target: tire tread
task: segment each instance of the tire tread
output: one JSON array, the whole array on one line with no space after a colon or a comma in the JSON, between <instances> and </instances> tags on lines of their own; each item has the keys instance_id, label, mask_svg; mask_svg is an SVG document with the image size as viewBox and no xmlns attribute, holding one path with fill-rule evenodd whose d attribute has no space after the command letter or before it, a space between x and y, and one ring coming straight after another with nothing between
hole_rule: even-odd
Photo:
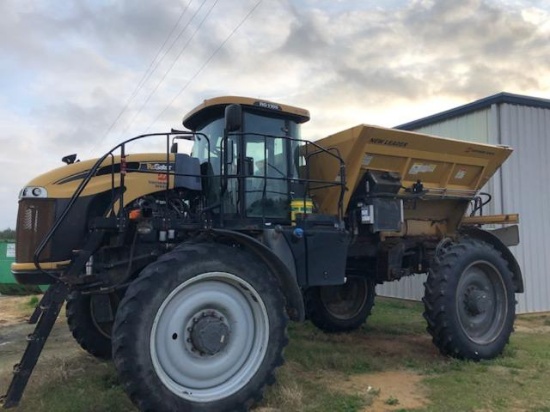
<instances>
[{"instance_id":1,"label":"tire tread","mask_svg":"<svg viewBox=\"0 0 550 412\"><path fill-rule=\"evenodd\" d=\"M457 358L474 360L489 359L499 355L508 341L513 327L513 322L515 315L515 301L511 281L512 275L508 264L497 250L489 244L472 238L466 237L448 247L443 253L433 260L426 282L424 283L425 293L423 298L424 310L423 316L427 323L427 331L432 337L432 341L443 355ZM506 292L511 300L509 317L505 321L503 332L497 339L498 343L483 353L475 343L466 340L454 321L455 290L454 286L460 273L456 274L456 268L461 266L469 256L477 255L481 253L507 270L500 271L506 286Z\"/></svg>"}]
</instances>

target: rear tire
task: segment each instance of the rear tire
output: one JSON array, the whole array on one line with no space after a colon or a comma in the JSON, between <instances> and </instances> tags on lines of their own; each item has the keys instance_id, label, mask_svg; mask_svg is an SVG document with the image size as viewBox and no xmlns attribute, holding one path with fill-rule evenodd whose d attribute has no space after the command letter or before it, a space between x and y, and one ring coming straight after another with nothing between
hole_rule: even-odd
<instances>
[{"instance_id":1,"label":"rear tire","mask_svg":"<svg viewBox=\"0 0 550 412\"><path fill-rule=\"evenodd\" d=\"M462 359L476 360L491 359L502 353L512 331L515 317L515 298L511 272L506 261L498 251L488 243L469 238L463 238L460 242L449 246L442 255L434 260L425 287L425 295L423 300L425 307L424 316L428 323L427 329L442 354Z\"/></svg>"},{"instance_id":2,"label":"rear tire","mask_svg":"<svg viewBox=\"0 0 550 412\"><path fill-rule=\"evenodd\" d=\"M289 341L286 334L287 319L284 298L277 283L254 257L239 249L217 244L185 244L146 267L128 289L117 313L113 333L114 362L125 390L139 409L145 411L243 411L262 398L264 387L275 382L274 370L283 363L282 351Z\"/></svg>"},{"instance_id":3,"label":"rear tire","mask_svg":"<svg viewBox=\"0 0 550 412\"><path fill-rule=\"evenodd\" d=\"M375 291L375 283L371 278L353 276L349 276L346 283L342 285L332 286L322 286L310 288L306 293L306 308L308 317L316 327L326 332L332 333L337 332L345 332L357 329L363 325L370 314L374 305Z\"/></svg>"},{"instance_id":4,"label":"rear tire","mask_svg":"<svg viewBox=\"0 0 550 412\"><path fill-rule=\"evenodd\" d=\"M69 328L74 338L81 347L96 358L107 360L112 358L111 332L115 314L119 299L117 294L102 295L101 298L96 295L84 295L77 291L73 291L68 295L66 306L66 315ZM109 301L110 307L107 311L111 313L110 320L106 319L101 321L94 315L94 305L105 304L105 301Z\"/></svg>"}]
</instances>

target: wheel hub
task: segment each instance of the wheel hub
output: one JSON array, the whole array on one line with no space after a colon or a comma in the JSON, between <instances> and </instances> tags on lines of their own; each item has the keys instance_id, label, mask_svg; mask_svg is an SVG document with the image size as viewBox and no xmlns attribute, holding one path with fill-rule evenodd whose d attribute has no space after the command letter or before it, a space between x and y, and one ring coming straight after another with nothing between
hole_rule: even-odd
<instances>
[{"instance_id":1,"label":"wheel hub","mask_svg":"<svg viewBox=\"0 0 550 412\"><path fill-rule=\"evenodd\" d=\"M197 352L202 356L212 356L222 351L228 345L230 334L230 328L227 322L221 314L214 310L207 310L199 313L192 318L191 324L188 328L189 336L187 340L191 345L191 350Z\"/></svg>"},{"instance_id":2,"label":"wheel hub","mask_svg":"<svg viewBox=\"0 0 550 412\"><path fill-rule=\"evenodd\" d=\"M467 291L465 301L466 308L469 313L474 316L484 313L491 307L492 301L490 297L486 291L474 288Z\"/></svg>"}]
</instances>

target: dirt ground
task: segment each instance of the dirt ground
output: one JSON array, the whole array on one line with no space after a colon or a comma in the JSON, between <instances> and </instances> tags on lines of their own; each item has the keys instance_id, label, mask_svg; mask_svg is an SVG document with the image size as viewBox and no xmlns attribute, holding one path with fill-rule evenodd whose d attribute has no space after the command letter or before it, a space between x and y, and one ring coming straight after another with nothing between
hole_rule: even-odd
<instances>
[{"instance_id":1,"label":"dirt ground","mask_svg":"<svg viewBox=\"0 0 550 412\"><path fill-rule=\"evenodd\" d=\"M22 308L29 299L28 297L22 297L0 296L0 327L7 326L15 324L19 324L25 322L26 318L22 313Z\"/></svg>"},{"instance_id":2,"label":"dirt ground","mask_svg":"<svg viewBox=\"0 0 550 412\"><path fill-rule=\"evenodd\" d=\"M372 403L363 410L366 411L383 411L410 410L426 407L429 403L427 390L422 382L424 376L409 370L393 370L374 373L335 376L334 372L321 378L325 382L326 386L353 395L358 395L366 399L371 399ZM365 343L374 354L385 358L400 357L404 353L415 353L417 357L427 359L440 356L436 348L432 345L430 337L426 334L421 336L403 335L396 339L390 336L369 336Z\"/></svg>"},{"instance_id":3,"label":"dirt ground","mask_svg":"<svg viewBox=\"0 0 550 412\"><path fill-rule=\"evenodd\" d=\"M413 409L423 407L427 405L426 392L422 384L422 377L410 371L388 371L380 373L353 375L339 388L345 392L352 393L359 393L364 392L378 394L373 399L373 404L364 410L368 411L390 411L402 409Z\"/></svg>"},{"instance_id":4,"label":"dirt ground","mask_svg":"<svg viewBox=\"0 0 550 412\"><path fill-rule=\"evenodd\" d=\"M0 395L5 394L12 376L13 366L19 362L26 346L26 337L34 330L34 325L29 325L24 312L32 313L31 309L25 308L25 303L29 301L29 297L16 297L0 296ZM71 336L65 321L64 311L60 315L43 351L36 368L36 373L31 376L30 384L44 379L44 371L51 370L50 365L54 366L61 360L76 356L81 350Z\"/></svg>"}]
</instances>

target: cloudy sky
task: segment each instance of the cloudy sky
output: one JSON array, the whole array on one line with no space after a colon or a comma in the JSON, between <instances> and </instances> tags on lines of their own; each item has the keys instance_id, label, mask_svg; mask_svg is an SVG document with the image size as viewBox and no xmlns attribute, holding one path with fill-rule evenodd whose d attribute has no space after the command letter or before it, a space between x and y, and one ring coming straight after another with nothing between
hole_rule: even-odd
<instances>
[{"instance_id":1,"label":"cloudy sky","mask_svg":"<svg viewBox=\"0 0 550 412\"><path fill-rule=\"evenodd\" d=\"M142 0L1 0L0 5L0 117L2 146L0 164L6 176L0 188L0 229L15 226L18 190L35 175L61 165L61 156L77 152L80 158L97 157L125 138L148 131L163 131L181 126L181 117L205 98L229 94L259 97L308 108L313 118L303 129L305 137L313 140L362 122L392 127L502 91L550 98L550 2L546 0L382 0Z\"/></svg>"}]
</instances>

